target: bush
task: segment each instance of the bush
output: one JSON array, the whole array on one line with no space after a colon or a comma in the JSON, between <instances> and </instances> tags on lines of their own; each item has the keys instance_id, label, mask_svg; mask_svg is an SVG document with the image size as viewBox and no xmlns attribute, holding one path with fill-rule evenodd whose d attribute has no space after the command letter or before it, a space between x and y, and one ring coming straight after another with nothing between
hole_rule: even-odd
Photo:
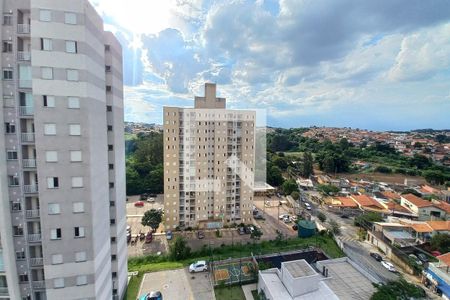
<instances>
[{"instance_id":1,"label":"bush","mask_svg":"<svg viewBox=\"0 0 450 300\"><path fill-rule=\"evenodd\" d=\"M388 167L384 166L378 166L375 168L375 172L385 173L390 174L388 173L392 173L392 169Z\"/></svg>"},{"instance_id":2,"label":"bush","mask_svg":"<svg viewBox=\"0 0 450 300\"><path fill-rule=\"evenodd\" d=\"M171 260L176 261L182 260L190 257L191 253L191 248L187 246L187 242L186 241L183 237L179 236L177 236L174 241L174 242L169 245L169 256Z\"/></svg>"},{"instance_id":3,"label":"bush","mask_svg":"<svg viewBox=\"0 0 450 300\"><path fill-rule=\"evenodd\" d=\"M317 214L318 219L322 222L325 222L326 220L326 215L324 213L320 212Z\"/></svg>"}]
</instances>

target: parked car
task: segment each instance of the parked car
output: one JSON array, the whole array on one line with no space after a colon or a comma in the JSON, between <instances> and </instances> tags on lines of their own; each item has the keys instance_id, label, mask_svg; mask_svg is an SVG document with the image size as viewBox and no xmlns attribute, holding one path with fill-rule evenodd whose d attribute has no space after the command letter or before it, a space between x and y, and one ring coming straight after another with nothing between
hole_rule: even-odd
<instances>
[{"instance_id":1,"label":"parked car","mask_svg":"<svg viewBox=\"0 0 450 300\"><path fill-rule=\"evenodd\" d=\"M297 231L298 229L298 225L296 224L295 223L292 227L293 230Z\"/></svg>"},{"instance_id":2,"label":"parked car","mask_svg":"<svg viewBox=\"0 0 450 300\"><path fill-rule=\"evenodd\" d=\"M238 227L238 231L239 235L244 235L245 234L245 230L243 226L239 226L241 227Z\"/></svg>"},{"instance_id":3,"label":"parked car","mask_svg":"<svg viewBox=\"0 0 450 300\"><path fill-rule=\"evenodd\" d=\"M382 256L380 254L373 252L371 252L370 255L372 257L376 260L378 261L382 261Z\"/></svg>"},{"instance_id":4,"label":"parked car","mask_svg":"<svg viewBox=\"0 0 450 300\"><path fill-rule=\"evenodd\" d=\"M139 300L163 300L163 299L162 295L160 291L153 291L149 293L146 293L142 295L137 299Z\"/></svg>"},{"instance_id":5,"label":"parked car","mask_svg":"<svg viewBox=\"0 0 450 300\"><path fill-rule=\"evenodd\" d=\"M247 234L251 234L250 226L244 226L244 232Z\"/></svg>"},{"instance_id":6,"label":"parked car","mask_svg":"<svg viewBox=\"0 0 450 300\"><path fill-rule=\"evenodd\" d=\"M283 219L284 224L285 223L287 223L291 222L290 217L289 216L285 216Z\"/></svg>"},{"instance_id":7,"label":"parked car","mask_svg":"<svg viewBox=\"0 0 450 300\"><path fill-rule=\"evenodd\" d=\"M144 200L148 198L150 196L146 193L140 195L140 200Z\"/></svg>"},{"instance_id":8,"label":"parked car","mask_svg":"<svg viewBox=\"0 0 450 300\"><path fill-rule=\"evenodd\" d=\"M131 237L131 232L127 232L127 243L130 243L132 236Z\"/></svg>"},{"instance_id":9,"label":"parked car","mask_svg":"<svg viewBox=\"0 0 450 300\"><path fill-rule=\"evenodd\" d=\"M205 236L204 232L202 231L198 231L197 234L198 239L203 239Z\"/></svg>"},{"instance_id":10,"label":"parked car","mask_svg":"<svg viewBox=\"0 0 450 300\"><path fill-rule=\"evenodd\" d=\"M298 216L295 215L291 217L291 220L294 222L298 221Z\"/></svg>"},{"instance_id":11,"label":"parked car","mask_svg":"<svg viewBox=\"0 0 450 300\"><path fill-rule=\"evenodd\" d=\"M153 238L153 235L151 231L149 231L146 235L145 239L145 243L151 243Z\"/></svg>"},{"instance_id":12,"label":"parked car","mask_svg":"<svg viewBox=\"0 0 450 300\"><path fill-rule=\"evenodd\" d=\"M350 216L344 214L339 217L342 218L348 219L349 217Z\"/></svg>"},{"instance_id":13,"label":"parked car","mask_svg":"<svg viewBox=\"0 0 450 300\"><path fill-rule=\"evenodd\" d=\"M283 214L279 216L279 219L282 220L286 217L289 217L289 214Z\"/></svg>"},{"instance_id":14,"label":"parked car","mask_svg":"<svg viewBox=\"0 0 450 300\"><path fill-rule=\"evenodd\" d=\"M207 266L206 261L199 261L192 263L189 267L189 272L192 273L207 271L208 267Z\"/></svg>"},{"instance_id":15,"label":"parked car","mask_svg":"<svg viewBox=\"0 0 450 300\"><path fill-rule=\"evenodd\" d=\"M172 230L171 232L170 230L166 232L166 236L167 240L172 240L173 236Z\"/></svg>"},{"instance_id":16,"label":"parked car","mask_svg":"<svg viewBox=\"0 0 450 300\"><path fill-rule=\"evenodd\" d=\"M254 229L255 230L253 226L252 225L248 226L248 227L250 231L250 234L253 233Z\"/></svg>"},{"instance_id":17,"label":"parked car","mask_svg":"<svg viewBox=\"0 0 450 300\"><path fill-rule=\"evenodd\" d=\"M255 216L259 214L259 211L256 209L253 210L253 215Z\"/></svg>"},{"instance_id":18,"label":"parked car","mask_svg":"<svg viewBox=\"0 0 450 300\"><path fill-rule=\"evenodd\" d=\"M427 256L426 255L422 253L418 253L417 256L421 261L425 263L429 261Z\"/></svg>"},{"instance_id":19,"label":"parked car","mask_svg":"<svg viewBox=\"0 0 450 300\"><path fill-rule=\"evenodd\" d=\"M143 207L144 206L144 202L142 201L138 201L134 203L134 206L137 207Z\"/></svg>"},{"instance_id":20,"label":"parked car","mask_svg":"<svg viewBox=\"0 0 450 300\"><path fill-rule=\"evenodd\" d=\"M431 254L435 257L439 256L442 254L438 251L432 251Z\"/></svg>"},{"instance_id":21,"label":"parked car","mask_svg":"<svg viewBox=\"0 0 450 300\"><path fill-rule=\"evenodd\" d=\"M382 266L389 270L389 271L394 273L397 272L397 271L393 265L393 264L387 261L383 261L385 260L381 261Z\"/></svg>"},{"instance_id":22,"label":"parked car","mask_svg":"<svg viewBox=\"0 0 450 300\"><path fill-rule=\"evenodd\" d=\"M264 219L263 215L262 214L258 214L254 216L254 219Z\"/></svg>"},{"instance_id":23,"label":"parked car","mask_svg":"<svg viewBox=\"0 0 450 300\"><path fill-rule=\"evenodd\" d=\"M131 226L129 225L127 225L126 230L127 234L129 232L131 232Z\"/></svg>"},{"instance_id":24,"label":"parked car","mask_svg":"<svg viewBox=\"0 0 450 300\"><path fill-rule=\"evenodd\" d=\"M154 203L155 202L155 198L151 197L149 197L149 199L148 197L146 201L150 203Z\"/></svg>"}]
</instances>

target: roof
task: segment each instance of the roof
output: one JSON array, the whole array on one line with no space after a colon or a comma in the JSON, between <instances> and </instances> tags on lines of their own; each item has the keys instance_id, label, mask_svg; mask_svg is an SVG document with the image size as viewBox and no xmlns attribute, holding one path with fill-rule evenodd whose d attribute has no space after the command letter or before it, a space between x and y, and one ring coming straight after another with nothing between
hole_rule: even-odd
<instances>
[{"instance_id":1,"label":"roof","mask_svg":"<svg viewBox=\"0 0 450 300\"><path fill-rule=\"evenodd\" d=\"M317 275L317 274L308 263L304 260L299 260L295 261L285 262L282 263L282 267L284 266L286 269L292 276L294 278L304 277L313 275Z\"/></svg>"},{"instance_id":2,"label":"roof","mask_svg":"<svg viewBox=\"0 0 450 300\"><path fill-rule=\"evenodd\" d=\"M450 221L428 221L426 222L433 230L438 231L450 231Z\"/></svg>"},{"instance_id":3,"label":"roof","mask_svg":"<svg viewBox=\"0 0 450 300\"><path fill-rule=\"evenodd\" d=\"M389 199L400 199L400 195L394 192L388 191L385 191L381 192L383 195Z\"/></svg>"},{"instance_id":4,"label":"roof","mask_svg":"<svg viewBox=\"0 0 450 300\"><path fill-rule=\"evenodd\" d=\"M358 206L352 198L348 197L335 197L335 199L339 201L341 204L338 206L345 207L350 207L357 208Z\"/></svg>"},{"instance_id":5,"label":"roof","mask_svg":"<svg viewBox=\"0 0 450 300\"><path fill-rule=\"evenodd\" d=\"M390 202L386 204L389 210L391 211L402 212L412 214L412 212L406 208L394 202Z\"/></svg>"},{"instance_id":6,"label":"roof","mask_svg":"<svg viewBox=\"0 0 450 300\"><path fill-rule=\"evenodd\" d=\"M438 256L437 255L437 259L438 259L442 262L446 264L448 266L450 266L450 252L446 252L448 253Z\"/></svg>"},{"instance_id":7,"label":"roof","mask_svg":"<svg viewBox=\"0 0 450 300\"><path fill-rule=\"evenodd\" d=\"M416 206L420 208L421 207L426 207L433 206L433 204L429 201L423 199L414 195L415 194L407 194L400 196Z\"/></svg>"},{"instance_id":8,"label":"roof","mask_svg":"<svg viewBox=\"0 0 450 300\"><path fill-rule=\"evenodd\" d=\"M421 233L428 232L432 232L433 230L428 224L424 223L414 223L412 224L411 225L411 229L412 227L414 231Z\"/></svg>"},{"instance_id":9,"label":"roof","mask_svg":"<svg viewBox=\"0 0 450 300\"><path fill-rule=\"evenodd\" d=\"M367 207L375 207L379 209L385 209L379 202L372 198L366 195L355 195L357 196L352 196L352 200L353 198L360 206Z\"/></svg>"},{"instance_id":10,"label":"roof","mask_svg":"<svg viewBox=\"0 0 450 300\"><path fill-rule=\"evenodd\" d=\"M434 203L434 206L446 212L446 213L450 213L450 204L446 203L442 201L437 202L439 203Z\"/></svg>"}]
</instances>

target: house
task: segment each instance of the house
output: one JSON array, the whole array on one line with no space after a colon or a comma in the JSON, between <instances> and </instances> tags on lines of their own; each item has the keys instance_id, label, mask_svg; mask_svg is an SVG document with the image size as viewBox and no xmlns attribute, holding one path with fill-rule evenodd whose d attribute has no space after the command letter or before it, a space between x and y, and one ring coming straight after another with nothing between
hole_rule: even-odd
<instances>
[{"instance_id":1,"label":"house","mask_svg":"<svg viewBox=\"0 0 450 300\"><path fill-rule=\"evenodd\" d=\"M358 209L358 206L356 202L350 197L334 197L330 200L329 204L333 206L339 207L343 209Z\"/></svg>"},{"instance_id":2,"label":"house","mask_svg":"<svg viewBox=\"0 0 450 300\"><path fill-rule=\"evenodd\" d=\"M401 198L400 194L390 191L383 191L380 193L382 193L384 197L392 201L400 201L400 197Z\"/></svg>"},{"instance_id":3,"label":"house","mask_svg":"<svg viewBox=\"0 0 450 300\"><path fill-rule=\"evenodd\" d=\"M408 208L410 210L417 216L418 220L423 221L435 219L441 219L446 217L446 211L443 207L439 207L438 205L431 202L423 199L412 194L406 194L401 196L400 204L404 207Z\"/></svg>"},{"instance_id":4,"label":"house","mask_svg":"<svg viewBox=\"0 0 450 300\"><path fill-rule=\"evenodd\" d=\"M411 218L415 218L415 214L410 210L405 207L401 206L401 205L396 203L396 202L391 201L391 202L386 203L387 208L390 212L391 215L398 217L403 217L411 219Z\"/></svg>"},{"instance_id":5,"label":"house","mask_svg":"<svg viewBox=\"0 0 450 300\"><path fill-rule=\"evenodd\" d=\"M366 195L352 195L351 198L355 201L359 208L366 211L370 211L382 213L388 213L387 206Z\"/></svg>"},{"instance_id":6,"label":"house","mask_svg":"<svg viewBox=\"0 0 450 300\"><path fill-rule=\"evenodd\" d=\"M438 263L430 262L427 267L422 274L422 282L426 286L431 290L439 295L442 295L442 298L448 300L450 299L450 252L446 253L437 257Z\"/></svg>"}]
</instances>

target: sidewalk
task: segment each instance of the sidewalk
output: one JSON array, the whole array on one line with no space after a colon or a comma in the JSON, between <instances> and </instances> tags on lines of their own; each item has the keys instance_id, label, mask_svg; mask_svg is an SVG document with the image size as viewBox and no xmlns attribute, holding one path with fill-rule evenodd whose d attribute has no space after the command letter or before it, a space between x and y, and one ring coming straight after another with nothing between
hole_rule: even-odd
<instances>
[{"instance_id":1,"label":"sidewalk","mask_svg":"<svg viewBox=\"0 0 450 300\"><path fill-rule=\"evenodd\" d=\"M251 292L252 290L256 290L257 288L257 284L253 283L255 284L242 285L241 287L244 293L245 297L246 300L254 300L253 296Z\"/></svg>"}]
</instances>

